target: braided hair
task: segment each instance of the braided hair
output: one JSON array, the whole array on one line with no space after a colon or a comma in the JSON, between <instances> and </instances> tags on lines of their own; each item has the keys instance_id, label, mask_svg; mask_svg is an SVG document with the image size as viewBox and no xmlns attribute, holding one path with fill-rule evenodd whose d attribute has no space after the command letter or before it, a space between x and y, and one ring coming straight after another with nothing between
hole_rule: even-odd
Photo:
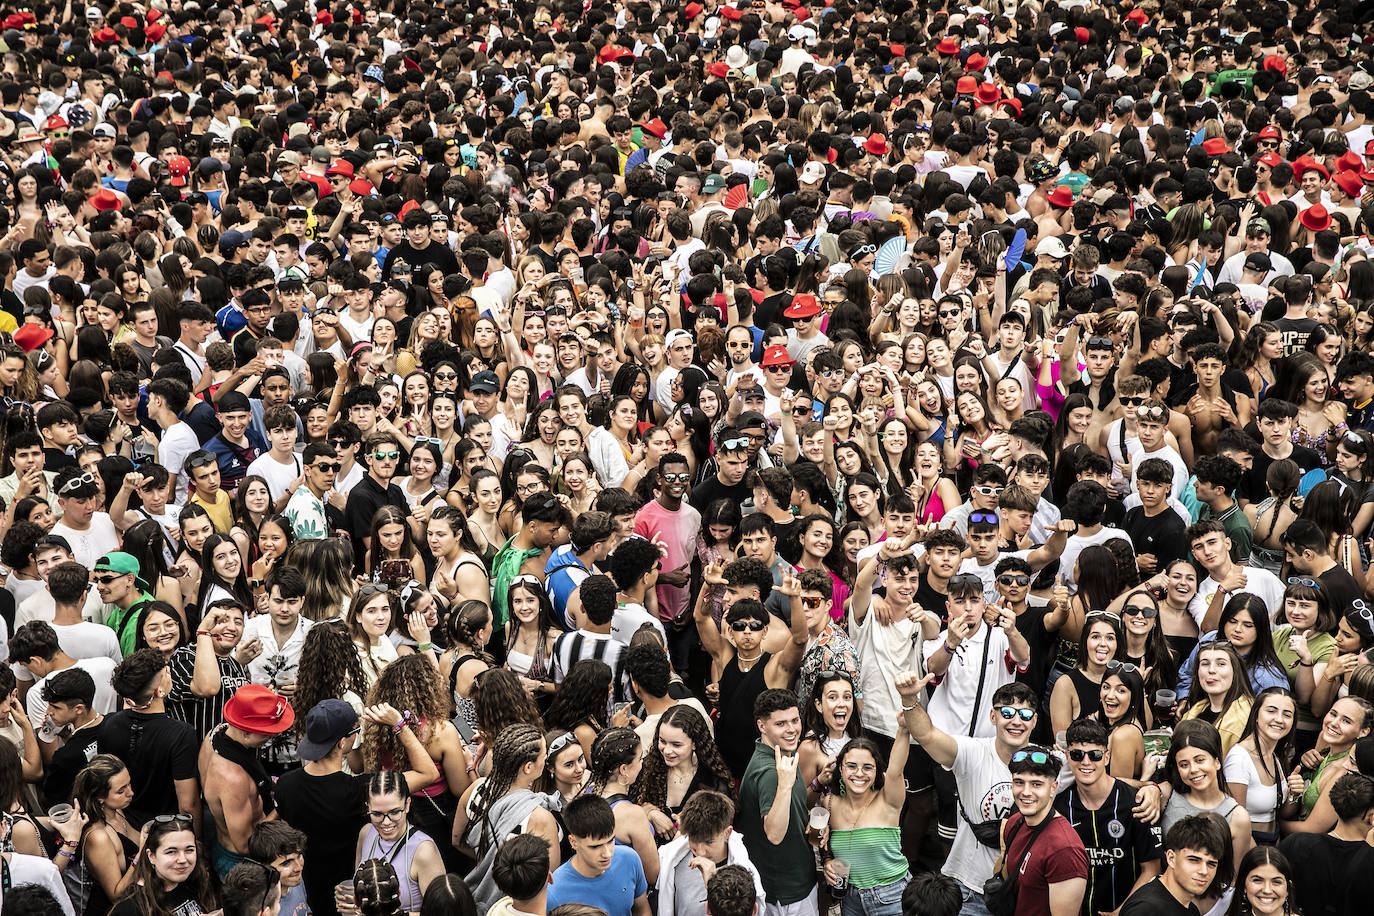
<instances>
[{"instance_id":1,"label":"braided hair","mask_svg":"<svg viewBox=\"0 0 1374 916\"><path fill-rule=\"evenodd\" d=\"M493 804L509 792L521 770L526 764L537 762L544 753L545 746L542 728L533 725L521 723L511 725L502 731L492 744L491 766L487 779L474 791L471 803L473 812L472 823L478 826L480 831L476 847L480 856L485 856L493 844L497 842L489 816Z\"/></svg>"},{"instance_id":2,"label":"braided hair","mask_svg":"<svg viewBox=\"0 0 1374 916\"><path fill-rule=\"evenodd\" d=\"M642 741L635 731L626 727L613 727L603 731L596 737L591 746L590 783L591 790L598 793L603 791L621 767L634 763L641 753Z\"/></svg>"},{"instance_id":3,"label":"braided hair","mask_svg":"<svg viewBox=\"0 0 1374 916\"><path fill-rule=\"evenodd\" d=\"M363 916L401 916L400 883L394 867L385 859L375 858L361 862L354 873L355 899L358 911Z\"/></svg>"},{"instance_id":4,"label":"braided hair","mask_svg":"<svg viewBox=\"0 0 1374 916\"><path fill-rule=\"evenodd\" d=\"M659 737L665 724L681 729L693 743L700 782L705 786L718 789L727 794L731 794L732 776L711 736L704 717L695 708L680 704L671 708L662 715L655 730L654 738L648 749L640 775L631 790L631 799L638 804L649 804L667 810L667 781L668 767L659 749Z\"/></svg>"},{"instance_id":5,"label":"braided hair","mask_svg":"<svg viewBox=\"0 0 1374 916\"><path fill-rule=\"evenodd\" d=\"M450 701L435 665L423 655L413 654L404 656L383 668L368 697L368 705L388 704L397 709L409 710L426 724L417 734L422 743L432 736L436 727L449 716ZM364 728L363 752L367 769L376 771L396 765L407 758L397 732L388 726L369 723Z\"/></svg>"}]
</instances>

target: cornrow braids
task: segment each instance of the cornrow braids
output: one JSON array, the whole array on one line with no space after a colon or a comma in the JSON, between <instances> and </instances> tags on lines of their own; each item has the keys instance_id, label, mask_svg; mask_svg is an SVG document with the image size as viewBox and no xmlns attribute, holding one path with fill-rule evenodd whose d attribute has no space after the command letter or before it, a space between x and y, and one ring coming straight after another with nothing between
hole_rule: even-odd
<instances>
[{"instance_id":1,"label":"cornrow braids","mask_svg":"<svg viewBox=\"0 0 1374 916\"><path fill-rule=\"evenodd\" d=\"M709 778L700 780L708 785L712 780L718 788L732 786L733 778L718 749L701 714L690 706L678 705L669 709L660 719L639 776L630 791L631 800L638 804L650 804L662 809L667 808L667 781L668 767L659 750L659 736L665 724L681 729L693 743L698 774Z\"/></svg>"},{"instance_id":2,"label":"cornrow braids","mask_svg":"<svg viewBox=\"0 0 1374 916\"><path fill-rule=\"evenodd\" d=\"M601 793L620 767L632 763L641 752L642 742L635 730L625 727L613 727L601 732L592 743L590 770L592 791Z\"/></svg>"},{"instance_id":3,"label":"cornrow braids","mask_svg":"<svg viewBox=\"0 0 1374 916\"><path fill-rule=\"evenodd\" d=\"M491 765L487 778L474 793L472 801L473 809L472 822L481 826L477 846L479 854L484 857L496 841L489 815L492 805L508 793L525 764L537 761L544 748L543 728L522 723L512 725L503 730L492 744Z\"/></svg>"},{"instance_id":4,"label":"cornrow braids","mask_svg":"<svg viewBox=\"0 0 1374 916\"><path fill-rule=\"evenodd\" d=\"M363 916L399 916L401 908L400 883L394 868L387 860L374 858L361 862L354 873L355 899L359 913Z\"/></svg>"},{"instance_id":5,"label":"cornrow braids","mask_svg":"<svg viewBox=\"0 0 1374 916\"><path fill-rule=\"evenodd\" d=\"M388 704L397 709L409 710L425 724L415 733L423 744L434 734L436 727L448 717L451 703L435 665L423 655L406 655L386 666L368 696L368 705ZM365 722L364 727L363 754L367 769L377 771L384 767L399 765L406 757L399 734L388 726Z\"/></svg>"}]
</instances>

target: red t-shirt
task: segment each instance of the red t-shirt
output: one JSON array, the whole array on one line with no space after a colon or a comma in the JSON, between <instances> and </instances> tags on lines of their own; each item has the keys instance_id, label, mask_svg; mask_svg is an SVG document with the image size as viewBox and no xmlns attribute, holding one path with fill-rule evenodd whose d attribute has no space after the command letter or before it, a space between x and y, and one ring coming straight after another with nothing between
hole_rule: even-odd
<instances>
[{"instance_id":1,"label":"red t-shirt","mask_svg":"<svg viewBox=\"0 0 1374 916\"><path fill-rule=\"evenodd\" d=\"M1088 878L1088 860L1082 841L1067 819L1055 812L1049 822L1043 824L1017 879L1015 916L1050 916L1048 886L1074 878ZM1018 812L1009 818L1004 829L1004 838L1010 838L1007 854L1008 869L1014 868L1020 863L1028 845L1037 832L1024 824L1022 816Z\"/></svg>"}]
</instances>

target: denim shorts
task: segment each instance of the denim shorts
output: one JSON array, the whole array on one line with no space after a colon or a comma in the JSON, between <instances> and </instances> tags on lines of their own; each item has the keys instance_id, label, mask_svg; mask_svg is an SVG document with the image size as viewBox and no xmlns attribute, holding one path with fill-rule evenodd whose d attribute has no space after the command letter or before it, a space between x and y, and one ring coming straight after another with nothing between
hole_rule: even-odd
<instances>
[{"instance_id":1,"label":"denim shorts","mask_svg":"<svg viewBox=\"0 0 1374 916\"><path fill-rule=\"evenodd\" d=\"M992 916L988 910L981 892L972 890L960 882L959 888L963 898L963 906L960 912L960 916Z\"/></svg>"},{"instance_id":2,"label":"denim shorts","mask_svg":"<svg viewBox=\"0 0 1374 916\"><path fill-rule=\"evenodd\" d=\"M850 887L841 900L843 916L902 916L902 893L912 876L908 874L896 881L866 889Z\"/></svg>"}]
</instances>

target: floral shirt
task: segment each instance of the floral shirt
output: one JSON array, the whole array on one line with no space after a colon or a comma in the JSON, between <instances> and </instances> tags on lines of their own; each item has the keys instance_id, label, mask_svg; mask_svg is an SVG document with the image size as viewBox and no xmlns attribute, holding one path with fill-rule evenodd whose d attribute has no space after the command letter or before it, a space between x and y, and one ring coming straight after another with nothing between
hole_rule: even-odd
<instances>
[{"instance_id":1,"label":"floral shirt","mask_svg":"<svg viewBox=\"0 0 1374 916\"><path fill-rule=\"evenodd\" d=\"M856 700L862 699L859 674L860 668L858 653L847 635L842 632L832 619L826 626L819 637L807 647L799 668L797 696L802 704L807 703L816 680L822 672L833 671L847 675L853 686L853 693Z\"/></svg>"}]
</instances>

